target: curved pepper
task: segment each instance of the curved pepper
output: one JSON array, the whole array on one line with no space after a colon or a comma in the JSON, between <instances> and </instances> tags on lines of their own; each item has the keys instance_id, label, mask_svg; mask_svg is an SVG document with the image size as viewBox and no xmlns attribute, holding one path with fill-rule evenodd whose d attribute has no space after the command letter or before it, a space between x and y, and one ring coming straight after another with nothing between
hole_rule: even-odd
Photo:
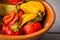
<instances>
[{"instance_id":1,"label":"curved pepper","mask_svg":"<svg viewBox=\"0 0 60 40\"><path fill-rule=\"evenodd\" d=\"M10 24L6 26L3 26L3 30L4 34L9 35L22 35L23 33L23 31L19 29L18 30L18 25L16 23L11 25Z\"/></svg>"},{"instance_id":2,"label":"curved pepper","mask_svg":"<svg viewBox=\"0 0 60 40\"><path fill-rule=\"evenodd\" d=\"M39 11L44 12L44 8L42 4L40 2L36 1L29 1L29 2L21 4L20 6L20 10L21 8L24 12L29 14L29 13L33 14L32 13L36 14L35 13L37 14Z\"/></svg>"},{"instance_id":3,"label":"curved pepper","mask_svg":"<svg viewBox=\"0 0 60 40\"><path fill-rule=\"evenodd\" d=\"M22 16L23 20L22 19L22 24L20 25L23 25L31 20L35 20L38 16L38 15L40 12L43 16L39 17L41 20L44 15L45 15L44 11L44 7L43 6L40 2L36 1L30 1L25 3L24 3L20 5L20 9L24 11L25 14Z\"/></svg>"},{"instance_id":4,"label":"curved pepper","mask_svg":"<svg viewBox=\"0 0 60 40\"><path fill-rule=\"evenodd\" d=\"M11 11L9 15L6 15L3 19L5 25L6 25L11 21L12 21L16 14L16 12L15 11Z\"/></svg>"},{"instance_id":5,"label":"curved pepper","mask_svg":"<svg viewBox=\"0 0 60 40\"><path fill-rule=\"evenodd\" d=\"M35 14L25 14L21 17L23 18L21 26L25 24L27 22L36 18L37 15Z\"/></svg>"}]
</instances>

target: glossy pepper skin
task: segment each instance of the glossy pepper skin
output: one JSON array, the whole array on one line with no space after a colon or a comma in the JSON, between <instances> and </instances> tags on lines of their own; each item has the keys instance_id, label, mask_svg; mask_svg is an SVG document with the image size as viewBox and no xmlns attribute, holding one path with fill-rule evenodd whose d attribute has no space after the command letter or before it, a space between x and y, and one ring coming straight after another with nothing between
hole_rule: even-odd
<instances>
[{"instance_id":1,"label":"glossy pepper skin","mask_svg":"<svg viewBox=\"0 0 60 40\"><path fill-rule=\"evenodd\" d=\"M4 24L4 25L13 24L17 22L15 21L20 21L18 22L22 21L22 15L25 13L21 10L17 13L16 14L15 10L11 10L8 15L7 15L3 18Z\"/></svg>"},{"instance_id":2,"label":"glossy pepper skin","mask_svg":"<svg viewBox=\"0 0 60 40\"><path fill-rule=\"evenodd\" d=\"M13 10L11 10L11 12L3 18L4 23L5 25L9 24L13 24L14 23L18 20L21 25L22 19L22 15L25 13L21 10L17 13Z\"/></svg>"},{"instance_id":3,"label":"glossy pepper skin","mask_svg":"<svg viewBox=\"0 0 60 40\"><path fill-rule=\"evenodd\" d=\"M19 22L21 25L22 21L22 17L24 14L25 13L21 10L20 9L18 13L19 17Z\"/></svg>"},{"instance_id":4,"label":"glossy pepper skin","mask_svg":"<svg viewBox=\"0 0 60 40\"><path fill-rule=\"evenodd\" d=\"M9 24L11 24L11 25L15 23L16 23L16 20L17 22L19 17L18 14L16 14L14 18L13 17L13 21L12 19Z\"/></svg>"},{"instance_id":5,"label":"glossy pepper skin","mask_svg":"<svg viewBox=\"0 0 60 40\"><path fill-rule=\"evenodd\" d=\"M42 29L41 24L39 22L35 22L37 23L27 24L23 27L23 32L24 30L25 34L29 34L33 33Z\"/></svg>"},{"instance_id":6,"label":"glossy pepper skin","mask_svg":"<svg viewBox=\"0 0 60 40\"><path fill-rule=\"evenodd\" d=\"M7 1L11 4L16 4L20 1L18 0L9 0Z\"/></svg>"},{"instance_id":7,"label":"glossy pepper skin","mask_svg":"<svg viewBox=\"0 0 60 40\"><path fill-rule=\"evenodd\" d=\"M21 16L23 15L23 11L21 9L17 14L13 9L8 16L7 14L3 19L5 27L4 25L3 28L4 34L11 35L19 35L23 34L23 33L22 29L18 28L21 26L18 25L20 25L19 21L20 23L22 19ZM9 17L9 15L10 15L10 16Z\"/></svg>"},{"instance_id":8,"label":"glossy pepper skin","mask_svg":"<svg viewBox=\"0 0 60 40\"><path fill-rule=\"evenodd\" d=\"M23 33L22 29L19 30L18 28L19 31L15 31L10 27L14 27L13 26L9 24L10 25L4 26L3 25L3 30L4 34L9 35L22 35Z\"/></svg>"},{"instance_id":9,"label":"glossy pepper skin","mask_svg":"<svg viewBox=\"0 0 60 40\"><path fill-rule=\"evenodd\" d=\"M35 19L37 15L33 14L24 14L22 17L23 21L22 19L22 24L20 25L23 25L29 21Z\"/></svg>"},{"instance_id":10,"label":"glossy pepper skin","mask_svg":"<svg viewBox=\"0 0 60 40\"><path fill-rule=\"evenodd\" d=\"M23 3L24 0L8 0L9 3L14 5L20 3L18 2Z\"/></svg>"},{"instance_id":11,"label":"glossy pepper skin","mask_svg":"<svg viewBox=\"0 0 60 40\"><path fill-rule=\"evenodd\" d=\"M29 13L33 14L31 13L37 14L39 11L44 12L44 8L42 4L40 2L36 1L30 1L25 3L24 3L20 5L20 9L22 9L25 13L29 14Z\"/></svg>"},{"instance_id":12,"label":"glossy pepper skin","mask_svg":"<svg viewBox=\"0 0 60 40\"><path fill-rule=\"evenodd\" d=\"M3 26L3 30L4 34L9 35L14 35L14 31L9 27L12 25L7 25L9 26Z\"/></svg>"},{"instance_id":13,"label":"glossy pepper skin","mask_svg":"<svg viewBox=\"0 0 60 40\"><path fill-rule=\"evenodd\" d=\"M9 14L4 17L3 20L5 25L9 24L11 20L12 21L13 20L16 14L16 13L13 9Z\"/></svg>"},{"instance_id":14,"label":"glossy pepper skin","mask_svg":"<svg viewBox=\"0 0 60 40\"><path fill-rule=\"evenodd\" d=\"M23 20L22 20L22 24L21 25L23 25L31 20L33 20L36 19L38 17L38 13L41 13L43 17L44 16L44 8L43 5L40 2L37 1L29 1L29 2L24 3L20 5L20 9L24 11L25 14L23 15L23 17L22 16ZM40 19L41 19L42 17ZM41 12L42 12L42 13Z\"/></svg>"}]
</instances>

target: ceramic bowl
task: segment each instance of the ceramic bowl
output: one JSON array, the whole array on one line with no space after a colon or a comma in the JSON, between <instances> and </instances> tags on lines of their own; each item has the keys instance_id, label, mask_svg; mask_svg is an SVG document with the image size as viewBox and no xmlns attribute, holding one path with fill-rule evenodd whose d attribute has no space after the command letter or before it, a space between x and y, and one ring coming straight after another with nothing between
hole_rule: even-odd
<instances>
[{"instance_id":1,"label":"ceramic bowl","mask_svg":"<svg viewBox=\"0 0 60 40\"><path fill-rule=\"evenodd\" d=\"M43 5L45 7L46 13L46 18L44 19L43 26L44 28L41 30L40 30L37 32L30 34L26 35L22 35L14 36L8 35L0 34L0 38L3 40L33 40L37 39L37 38L42 36L44 34L51 28L54 23L55 19L55 13L53 9L49 3L45 1L40 1Z\"/></svg>"}]
</instances>

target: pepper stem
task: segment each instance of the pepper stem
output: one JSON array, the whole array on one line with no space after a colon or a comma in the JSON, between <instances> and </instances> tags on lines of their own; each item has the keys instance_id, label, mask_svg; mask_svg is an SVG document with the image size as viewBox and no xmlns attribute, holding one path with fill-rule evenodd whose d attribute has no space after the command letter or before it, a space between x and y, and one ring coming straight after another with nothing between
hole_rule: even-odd
<instances>
[{"instance_id":1,"label":"pepper stem","mask_svg":"<svg viewBox=\"0 0 60 40\"><path fill-rule=\"evenodd\" d=\"M20 29L19 30L19 25L20 24L16 23L15 24L11 26L11 29L15 32L19 31Z\"/></svg>"}]
</instances>

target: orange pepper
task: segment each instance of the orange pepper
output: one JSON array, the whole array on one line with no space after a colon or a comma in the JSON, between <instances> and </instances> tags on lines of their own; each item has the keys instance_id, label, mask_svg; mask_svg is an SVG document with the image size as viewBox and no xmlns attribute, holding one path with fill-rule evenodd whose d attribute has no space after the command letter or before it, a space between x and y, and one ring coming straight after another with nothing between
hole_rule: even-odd
<instances>
[{"instance_id":1,"label":"orange pepper","mask_svg":"<svg viewBox=\"0 0 60 40\"><path fill-rule=\"evenodd\" d=\"M6 15L3 19L5 25L6 25L11 21L12 21L16 14L16 12L12 10L9 14L10 15Z\"/></svg>"},{"instance_id":2,"label":"orange pepper","mask_svg":"<svg viewBox=\"0 0 60 40\"><path fill-rule=\"evenodd\" d=\"M11 20L9 24L11 24L11 25L15 23L17 22L15 21L17 21L19 17L18 18L18 14L17 13L12 21Z\"/></svg>"}]
</instances>

